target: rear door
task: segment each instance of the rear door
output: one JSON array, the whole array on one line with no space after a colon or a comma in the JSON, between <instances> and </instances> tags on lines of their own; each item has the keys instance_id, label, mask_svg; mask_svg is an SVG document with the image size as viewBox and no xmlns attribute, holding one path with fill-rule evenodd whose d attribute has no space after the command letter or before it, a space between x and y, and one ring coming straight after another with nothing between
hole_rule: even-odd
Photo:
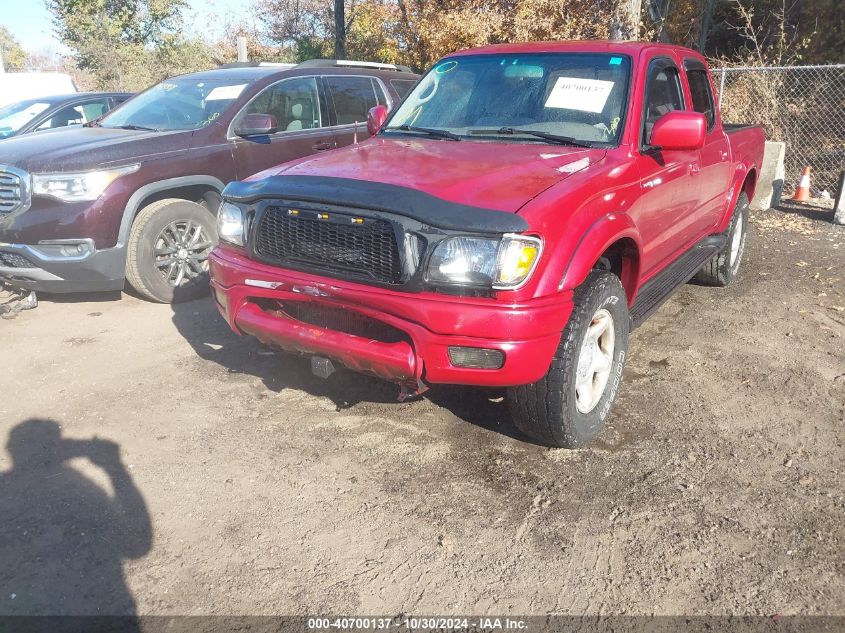
<instances>
[{"instance_id":1,"label":"rear door","mask_svg":"<svg viewBox=\"0 0 845 633\"><path fill-rule=\"evenodd\" d=\"M238 179L242 179L276 165L321 151L336 147L334 132L331 128L326 104L321 95L319 78L314 76L283 78L266 88L250 101L233 120L230 132ZM276 131L270 134L246 137L239 136L235 133L240 122L249 114L268 114L276 124Z\"/></svg>"},{"instance_id":2,"label":"rear door","mask_svg":"<svg viewBox=\"0 0 845 633\"><path fill-rule=\"evenodd\" d=\"M680 73L675 60L667 56L658 56L649 61L645 82L637 164L640 175L641 195L634 209L630 211L640 228L643 244L642 264L644 275L650 276L672 261L694 238L694 225L699 198L698 184L699 154L697 150L665 151L651 148L649 143L652 129L659 118L668 112L686 109Z\"/></svg>"},{"instance_id":3,"label":"rear door","mask_svg":"<svg viewBox=\"0 0 845 633\"><path fill-rule=\"evenodd\" d=\"M380 104L390 107L391 103L381 82L374 77L351 75L327 75L322 78L330 105L337 146L346 146L369 137L366 124L369 109Z\"/></svg>"},{"instance_id":4,"label":"rear door","mask_svg":"<svg viewBox=\"0 0 845 633\"><path fill-rule=\"evenodd\" d=\"M686 58L684 63L693 110L704 114L707 120L707 135L704 146L700 151L700 164L701 172L699 177L700 197L700 220L696 225L702 235L709 233L719 223L728 201L726 195L731 180L731 165L728 139L717 116L712 84L705 65L699 60L694 58Z\"/></svg>"}]
</instances>

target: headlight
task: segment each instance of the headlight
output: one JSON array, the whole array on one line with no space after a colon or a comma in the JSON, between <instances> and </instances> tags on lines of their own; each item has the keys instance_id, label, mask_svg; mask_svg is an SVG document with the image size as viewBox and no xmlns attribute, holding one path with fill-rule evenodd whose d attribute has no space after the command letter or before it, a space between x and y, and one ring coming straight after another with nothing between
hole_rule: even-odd
<instances>
[{"instance_id":1,"label":"headlight","mask_svg":"<svg viewBox=\"0 0 845 633\"><path fill-rule=\"evenodd\" d=\"M492 287L504 289L519 287L529 278L538 260L542 247L542 241L536 237L508 234L503 237L498 253L496 276Z\"/></svg>"},{"instance_id":2,"label":"headlight","mask_svg":"<svg viewBox=\"0 0 845 633\"><path fill-rule=\"evenodd\" d=\"M244 246L244 229L243 214L240 208L231 202L224 201L219 208L217 216L217 230L219 239L240 246Z\"/></svg>"},{"instance_id":3,"label":"headlight","mask_svg":"<svg viewBox=\"0 0 845 633\"><path fill-rule=\"evenodd\" d=\"M32 175L32 195L50 196L66 202L93 201L100 197L109 185L119 177L133 172L140 168L137 164L121 168L75 173L37 174Z\"/></svg>"},{"instance_id":4,"label":"headlight","mask_svg":"<svg viewBox=\"0 0 845 633\"><path fill-rule=\"evenodd\" d=\"M514 289L523 284L529 277L538 261L542 246L541 240L535 237L510 234L506 234L500 239L465 237L447 238L438 244L431 258L428 269L428 278L429 282L462 285L486 286L496 289Z\"/></svg>"}]
</instances>

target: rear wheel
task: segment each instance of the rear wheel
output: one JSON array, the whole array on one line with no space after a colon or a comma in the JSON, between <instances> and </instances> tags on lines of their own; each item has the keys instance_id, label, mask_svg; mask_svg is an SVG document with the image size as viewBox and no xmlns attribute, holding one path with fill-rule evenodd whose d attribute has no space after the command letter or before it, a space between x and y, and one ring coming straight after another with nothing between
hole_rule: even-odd
<instances>
[{"instance_id":1,"label":"rear wheel","mask_svg":"<svg viewBox=\"0 0 845 633\"><path fill-rule=\"evenodd\" d=\"M127 281L142 295L154 301L165 303L173 303L195 299L207 293L209 288L208 269L208 257L217 240L215 218L208 210L199 204L179 199L165 199L150 204L141 211L133 224L128 245L127 264Z\"/></svg>"},{"instance_id":2,"label":"rear wheel","mask_svg":"<svg viewBox=\"0 0 845 633\"><path fill-rule=\"evenodd\" d=\"M545 445L570 448L583 447L601 432L620 383L628 344L629 324L626 295L618 278L610 272L593 271L575 293L573 310L549 369L544 377L534 384L510 388L508 392L508 402L517 427L525 433Z\"/></svg>"},{"instance_id":3,"label":"rear wheel","mask_svg":"<svg viewBox=\"0 0 845 633\"><path fill-rule=\"evenodd\" d=\"M727 231L727 241L720 251L696 274L695 280L705 285L723 287L732 283L737 276L745 249L748 227L749 203L747 195L743 192L739 197Z\"/></svg>"}]
</instances>

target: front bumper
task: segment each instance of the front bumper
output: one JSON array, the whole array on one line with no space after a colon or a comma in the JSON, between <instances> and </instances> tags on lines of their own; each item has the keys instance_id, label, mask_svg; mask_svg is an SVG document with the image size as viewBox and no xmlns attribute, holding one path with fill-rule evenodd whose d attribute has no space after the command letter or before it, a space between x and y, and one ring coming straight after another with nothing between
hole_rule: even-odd
<instances>
[{"instance_id":1,"label":"front bumper","mask_svg":"<svg viewBox=\"0 0 845 633\"><path fill-rule=\"evenodd\" d=\"M370 373L392 381L416 385L420 382L496 386L510 386L535 382L547 372L572 307L571 292L518 303L510 303L495 299L459 297L428 292L418 293L399 292L272 267L249 259L231 249L217 247L210 256L211 284L218 308L235 333L252 335L265 343L291 352L329 357L354 370ZM402 340L386 336L365 337L296 320L282 311L267 308L268 302L307 304L328 309L340 309L381 326L386 331L403 333ZM504 354L504 365L498 369L479 369L454 366L447 351L450 346L472 347L501 350Z\"/></svg>"},{"instance_id":2,"label":"front bumper","mask_svg":"<svg viewBox=\"0 0 845 633\"><path fill-rule=\"evenodd\" d=\"M0 243L0 280L13 287L50 293L94 292L120 290L124 285L126 248L118 247L97 250L92 239L45 241L35 245Z\"/></svg>"}]
</instances>

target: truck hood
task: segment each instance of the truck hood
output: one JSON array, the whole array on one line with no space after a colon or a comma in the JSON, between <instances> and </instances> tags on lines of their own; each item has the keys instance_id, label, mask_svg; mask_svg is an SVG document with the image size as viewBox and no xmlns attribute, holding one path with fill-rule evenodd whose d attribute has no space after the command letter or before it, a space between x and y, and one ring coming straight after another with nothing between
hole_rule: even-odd
<instances>
[{"instance_id":1,"label":"truck hood","mask_svg":"<svg viewBox=\"0 0 845 633\"><path fill-rule=\"evenodd\" d=\"M187 151L191 144L192 131L160 132L137 131L94 127L89 128L81 127L45 133L35 133L5 140L0 147L0 164L13 166L31 173L71 172L118 166L169 156Z\"/></svg>"},{"instance_id":2,"label":"truck hood","mask_svg":"<svg viewBox=\"0 0 845 633\"><path fill-rule=\"evenodd\" d=\"M606 152L602 149L586 149L537 143L498 143L407 138L399 139L377 137L355 146L307 158L256 174L250 180L274 176L326 176L382 183L416 189L439 198L464 205L514 213L530 200L554 184L602 159Z\"/></svg>"}]
</instances>

